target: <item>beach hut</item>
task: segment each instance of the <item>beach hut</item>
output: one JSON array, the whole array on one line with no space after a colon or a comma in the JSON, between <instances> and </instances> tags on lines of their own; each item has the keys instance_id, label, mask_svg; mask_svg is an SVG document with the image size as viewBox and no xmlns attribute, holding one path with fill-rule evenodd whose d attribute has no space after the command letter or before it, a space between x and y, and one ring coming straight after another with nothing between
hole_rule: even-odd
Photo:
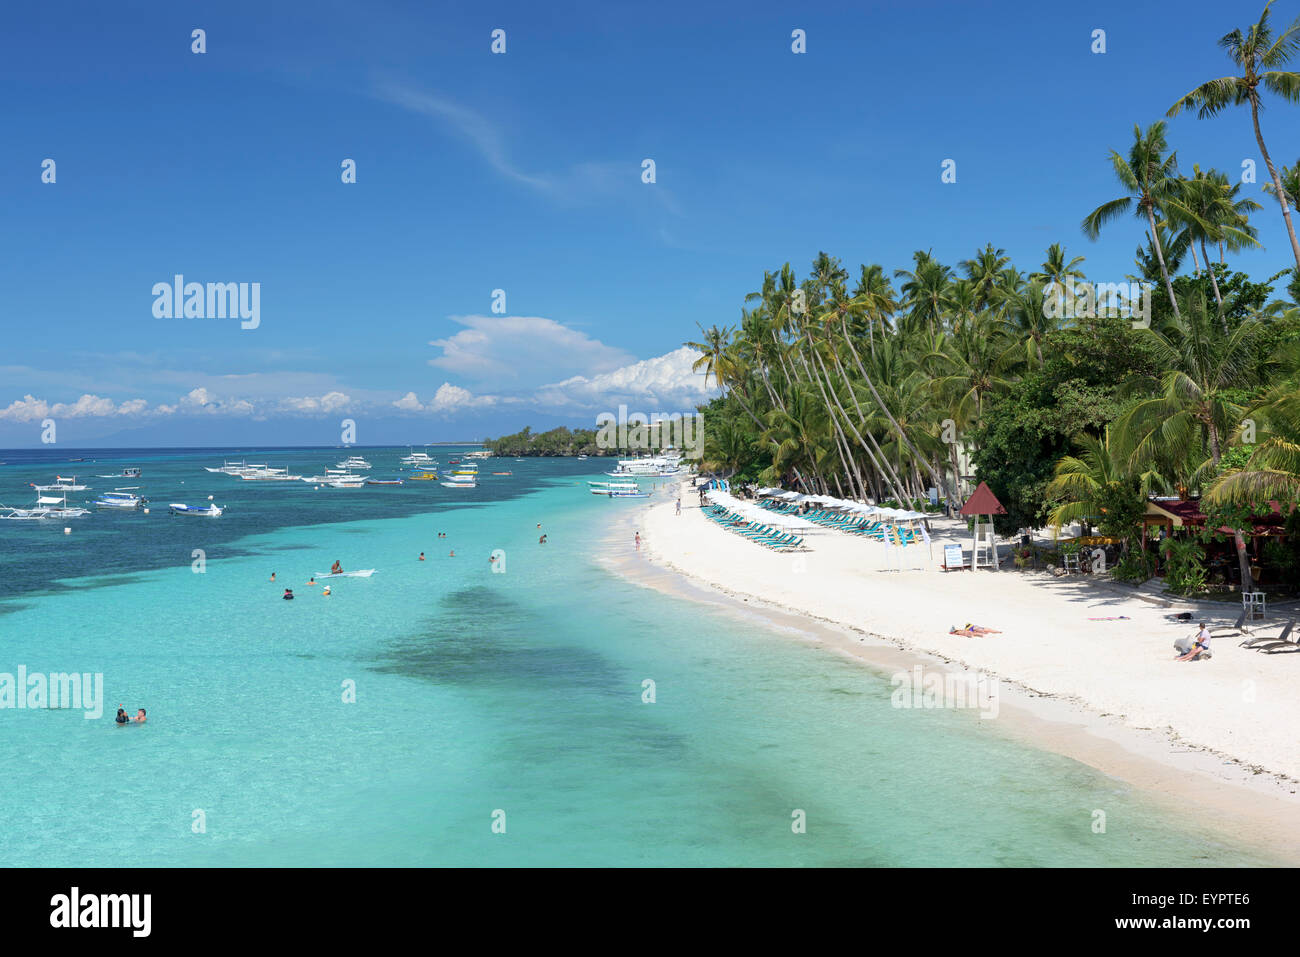
<instances>
[{"instance_id":1,"label":"beach hut","mask_svg":"<svg viewBox=\"0 0 1300 957\"><path fill-rule=\"evenodd\" d=\"M998 570L997 550L992 515L1006 514L1006 509L982 480L975 491L960 510L960 516L973 518L973 540L971 568L987 567ZM987 524L982 523L983 516L988 516Z\"/></svg>"}]
</instances>

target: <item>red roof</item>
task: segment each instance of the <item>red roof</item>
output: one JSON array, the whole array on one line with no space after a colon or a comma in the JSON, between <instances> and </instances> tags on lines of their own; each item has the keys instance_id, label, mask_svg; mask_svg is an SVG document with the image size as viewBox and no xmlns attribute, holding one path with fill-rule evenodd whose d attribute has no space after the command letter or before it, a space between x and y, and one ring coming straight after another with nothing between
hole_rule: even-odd
<instances>
[{"instance_id":1,"label":"red roof","mask_svg":"<svg viewBox=\"0 0 1300 957\"><path fill-rule=\"evenodd\" d=\"M985 482L980 482L978 487L959 512L963 516L1006 514L1006 510L991 491Z\"/></svg>"}]
</instances>

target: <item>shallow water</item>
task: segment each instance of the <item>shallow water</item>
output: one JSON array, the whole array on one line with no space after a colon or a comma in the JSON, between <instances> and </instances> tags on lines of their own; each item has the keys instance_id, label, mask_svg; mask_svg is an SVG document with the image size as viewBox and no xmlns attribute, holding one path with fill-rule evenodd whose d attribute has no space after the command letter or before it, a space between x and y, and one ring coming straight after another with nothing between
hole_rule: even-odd
<instances>
[{"instance_id":1,"label":"shallow water","mask_svg":"<svg viewBox=\"0 0 1300 957\"><path fill-rule=\"evenodd\" d=\"M432 482L352 491L255 485L200 470L236 453L219 449L206 455L116 453L117 463L145 466L142 480L90 480L96 490L142 483L155 504L151 514L96 514L61 525L0 521L0 672L103 672L107 707L98 721L71 710L0 710L0 761L9 799L0 806L0 865L1133 865L1262 863L1252 852L1174 823L1166 809L1082 764L1008 740L973 711L894 709L887 677L744 617L654 592L614 577L597 562L610 513L640 506L590 497L583 481L601 470L595 460L508 460L509 477L484 476L477 490L448 490ZM21 488L70 466L27 462L0 454L0 500L21 505ZM314 474L344 453L322 450L250 455ZM370 579L334 579L328 599L305 582L337 558L349 569L378 568ZM219 520L169 517L167 501L203 502L209 493L230 510ZM150 710L145 727L116 728L111 715L117 702ZM361 450L384 476L404 450ZM493 573L487 556L504 549L505 572ZM1096 810L1106 812L1106 833L1092 832ZM796 810L806 814L806 834L791 830ZM111 471L104 452L85 474ZM655 703L642 702L646 680L654 682ZM343 701L347 682L355 682L356 703Z\"/></svg>"}]
</instances>

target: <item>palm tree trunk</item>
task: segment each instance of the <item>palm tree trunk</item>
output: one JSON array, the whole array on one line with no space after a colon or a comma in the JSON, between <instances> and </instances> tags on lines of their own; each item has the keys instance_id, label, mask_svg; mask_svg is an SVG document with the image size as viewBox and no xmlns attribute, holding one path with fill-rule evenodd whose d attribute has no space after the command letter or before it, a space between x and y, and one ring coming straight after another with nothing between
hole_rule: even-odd
<instances>
[{"instance_id":1,"label":"palm tree trunk","mask_svg":"<svg viewBox=\"0 0 1300 957\"><path fill-rule=\"evenodd\" d=\"M1280 179L1265 145L1259 123L1258 116L1258 102L1253 96L1251 102L1252 118L1256 139L1275 187L1275 193L1280 205L1298 270L1300 270L1300 244L1291 218L1290 211Z\"/></svg>"},{"instance_id":2,"label":"palm tree trunk","mask_svg":"<svg viewBox=\"0 0 1300 957\"><path fill-rule=\"evenodd\" d=\"M836 394L832 390L832 394L835 395L837 405L852 429L860 444L872 459L873 463L876 461L877 456L889 467L893 476L895 486L902 485L898 475L894 473L891 466L889 466L888 458L881 449L869 427L866 428L866 434L876 454L872 455L871 450L866 448L861 434L858 428L853 425ZM850 384L848 389L850 397L854 404L861 424L866 427L865 417ZM847 372L841 363L832 343L832 354L835 360L838 372L843 380L848 384L849 378ZM827 377L829 381L828 373Z\"/></svg>"},{"instance_id":3,"label":"palm tree trunk","mask_svg":"<svg viewBox=\"0 0 1300 957\"><path fill-rule=\"evenodd\" d=\"M1151 230L1152 243L1175 317L1181 322L1181 315L1166 265L1153 211L1153 205L1147 205L1146 209Z\"/></svg>"},{"instance_id":4,"label":"palm tree trunk","mask_svg":"<svg viewBox=\"0 0 1300 957\"><path fill-rule=\"evenodd\" d=\"M1215 273L1209 264L1208 254L1206 251L1204 238L1202 236L1199 241L1201 246L1202 253L1205 258L1206 264L1206 271L1210 276L1216 301L1220 309L1221 319L1223 302L1221 293ZM1224 322L1224 331L1227 332L1226 319Z\"/></svg>"},{"instance_id":5,"label":"palm tree trunk","mask_svg":"<svg viewBox=\"0 0 1300 957\"><path fill-rule=\"evenodd\" d=\"M848 345L856 366L880 408L890 422L901 441L916 458L921 459L919 454L880 397L870 377L867 373L849 337L845 335L845 340ZM937 473L934 477L937 483L938 479Z\"/></svg>"},{"instance_id":6,"label":"palm tree trunk","mask_svg":"<svg viewBox=\"0 0 1300 957\"><path fill-rule=\"evenodd\" d=\"M1242 592L1253 591L1254 587L1244 536L1241 529L1233 528L1233 537L1239 565L1239 571L1241 579ZM1212 461L1216 466L1220 463L1221 451L1217 426L1211 421L1208 427L1208 435L1211 449Z\"/></svg>"}]
</instances>

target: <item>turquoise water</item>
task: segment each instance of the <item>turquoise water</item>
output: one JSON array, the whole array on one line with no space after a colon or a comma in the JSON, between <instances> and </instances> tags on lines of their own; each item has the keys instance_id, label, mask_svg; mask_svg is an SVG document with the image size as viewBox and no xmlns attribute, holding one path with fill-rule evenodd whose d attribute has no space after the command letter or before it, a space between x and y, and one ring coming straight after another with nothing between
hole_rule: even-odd
<instances>
[{"instance_id":1,"label":"turquoise water","mask_svg":"<svg viewBox=\"0 0 1300 957\"><path fill-rule=\"evenodd\" d=\"M466 493L427 483L352 491L255 486L199 469L222 461L215 456L119 456L117 464L145 465L144 479L90 485L143 484L157 505L149 515L96 514L61 527L0 521L0 672L103 672L108 706L100 721L69 710L0 710L0 764L8 797L0 806L0 865L1145 865L1258 863L1249 852L1185 826L1129 788L1071 760L1010 742L972 712L894 710L887 678L737 614L668 597L610 575L598 563L608 513L638 506L588 496L583 480L600 471L597 462L538 460L495 464L514 472ZM0 473L0 499L14 505L24 484L69 468L19 461L9 452ZM170 518L165 501L204 501L208 493L231 509L218 520ZM336 579L328 599L305 582L337 558L348 568L378 568L370 579ZM253 455L315 471L341 453ZM147 726L118 729L111 720L117 702L149 709ZM405 450L362 450L380 473ZM505 573L492 573L488 555L505 550ZM807 812L807 832L792 833L793 810ZM1106 834L1092 833L1093 810L1106 811ZM642 680L655 681L656 703L642 703ZM206 571L192 571L193 549L206 551ZM192 832L196 808L206 816L206 833ZM505 812L505 834L492 833L496 811ZM356 682L356 703L342 701L347 681Z\"/></svg>"}]
</instances>

